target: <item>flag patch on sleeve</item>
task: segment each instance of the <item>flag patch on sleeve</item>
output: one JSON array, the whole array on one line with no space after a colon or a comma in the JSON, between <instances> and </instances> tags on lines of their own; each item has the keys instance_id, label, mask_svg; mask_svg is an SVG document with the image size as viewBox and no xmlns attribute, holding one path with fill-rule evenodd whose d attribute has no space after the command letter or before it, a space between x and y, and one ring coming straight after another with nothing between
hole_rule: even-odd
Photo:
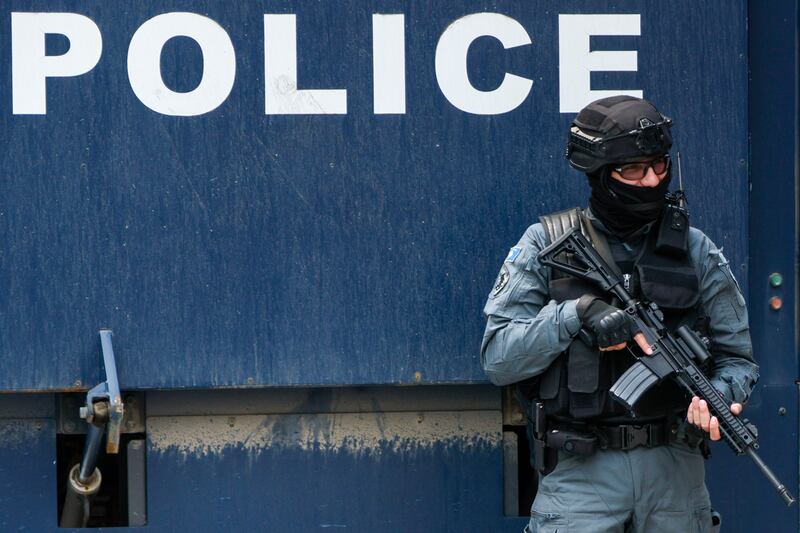
<instances>
[{"instance_id":1,"label":"flag patch on sleeve","mask_svg":"<svg viewBox=\"0 0 800 533\"><path fill-rule=\"evenodd\" d=\"M522 250L522 248L520 247L512 247L509 252L507 258L506 256L505 262L509 262L513 263L516 258L518 257Z\"/></svg>"}]
</instances>

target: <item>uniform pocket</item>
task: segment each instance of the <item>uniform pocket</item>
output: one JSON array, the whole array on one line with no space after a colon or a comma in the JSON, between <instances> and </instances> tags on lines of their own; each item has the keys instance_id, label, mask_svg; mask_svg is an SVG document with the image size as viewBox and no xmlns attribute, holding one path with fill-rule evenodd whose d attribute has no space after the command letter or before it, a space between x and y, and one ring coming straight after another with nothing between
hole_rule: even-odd
<instances>
[{"instance_id":1,"label":"uniform pocket","mask_svg":"<svg viewBox=\"0 0 800 533\"><path fill-rule=\"evenodd\" d=\"M565 517L558 513L552 512L545 512L535 509L531 509L531 522L528 529L532 533L565 533L568 531L567 526L567 521Z\"/></svg>"},{"instance_id":2,"label":"uniform pocket","mask_svg":"<svg viewBox=\"0 0 800 533\"><path fill-rule=\"evenodd\" d=\"M712 513L714 512L708 507L703 507L705 508L696 509L694 513L695 525L697 533L713 533L719 531L719 524L715 528L713 524Z\"/></svg>"}]
</instances>

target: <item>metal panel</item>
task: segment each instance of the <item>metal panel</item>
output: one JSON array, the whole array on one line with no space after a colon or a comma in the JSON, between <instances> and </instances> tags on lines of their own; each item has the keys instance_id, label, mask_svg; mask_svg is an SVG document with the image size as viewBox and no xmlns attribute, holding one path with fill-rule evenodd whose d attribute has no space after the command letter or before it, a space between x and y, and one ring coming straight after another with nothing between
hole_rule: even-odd
<instances>
[{"instance_id":1,"label":"metal panel","mask_svg":"<svg viewBox=\"0 0 800 533\"><path fill-rule=\"evenodd\" d=\"M772 466L792 492L798 494L798 389L795 381L798 377L797 305L798 197L797 167L798 117L797 92L798 59L797 42L798 11L797 2L768 3L752 1L748 6L748 27L750 78L749 88L750 166L751 188L749 219L751 227L749 273L750 289L749 308L754 351L761 365L761 380L745 412L759 427L762 457ZM739 532L762 531L798 531L798 506L787 509L752 466L745 459L732 459L727 449L720 449L709 464L708 478L713 501L723 514L724 531ZM784 282L780 287L769 286L769 275L774 272L782 273ZM770 308L769 299L774 296L783 297L783 306L778 312Z\"/></svg>"},{"instance_id":2,"label":"metal panel","mask_svg":"<svg viewBox=\"0 0 800 533\"><path fill-rule=\"evenodd\" d=\"M0 421L0 531L46 531L57 528L56 468L55 463L56 451L55 424L52 418L33 418L25 419L3 418Z\"/></svg>"},{"instance_id":3,"label":"metal panel","mask_svg":"<svg viewBox=\"0 0 800 533\"><path fill-rule=\"evenodd\" d=\"M519 496L520 496L518 475L519 451L518 438L516 433L512 431L503 431L503 462L504 494L503 498L504 502L504 514L507 516L517 516L519 512Z\"/></svg>"},{"instance_id":4,"label":"metal panel","mask_svg":"<svg viewBox=\"0 0 800 533\"><path fill-rule=\"evenodd\" d=\"M208 532L233 526L238 529L281 531L345 529L357 531L521 531L528 519L503 516L504 456L499 389L489 386L374 388L347 388L311 391L303 397L296 390L224 391L149 393L147 407L148 529L165 530L176 527ZM454 401L463 403L462 410L454 406Z\"/></svg>"},{"instance_id":5,"label":"metal panel","mask_svg":"<svg viewBox=\"0 0 800 533\"><path fill-rule=\"evenodd\" d=\"M343 529L354 531L520 531L525 519L503 519L502 441L499 412L473 411L458 413L447 412L286 415L219 417L148 417L148 498L152 503L148 518L153 527L160 528L179 523L181 528L203 531L221 530L235 524L237 529L284 531Z\"/></svg>"},{"instance_id":6,"label":"metal panel","mask_svg":"<svg viewBox=\"0 0 800 533\"><path fill-rule=\"evenodd\" d=\"M294 388L243 390L213 390L152 391L147 393L147 411L149 416L183 416L239 414L362 413L382 411L393 412L496 410L500 407L501 389L491 386L461 386L379 387L340 388Z\"/></svg>"},{"instance_id":7,"label":"metal panel","mask_svg":"<svg viewBox=\"0 0 800 533\"><path fill-rule=\"evenodd\" d=\"M127 446L127 493L128 525L136 527L143 526L147 523L146 484L146 469L145 465L146 449L146 443L144 439L130 441Z\"/></svg>"},{"instance_id":8,"label":"metal panel","mask_svg":"<svg viewBox=\"0 0 800 533\"><path fill-rule=\"evenodd\" d=\"M98 382L97 328L113 328L121 383L124 388L145 388L472 382L484 380L476 355L484 321L479 313L505 252L540 213L586 202L585 179L568 168L562 157L566 129L572 115L559 113L559 14L640 14L641 37L592 37L593 50L637 50L639 71L594 73L594 89L640 89L676 119L675 138L683 156L694 222L725 248L742 279L747 258L747 228L740 216L747 210L746 22L744 1L499 1L489 4L468 0L433 4L419 0L311 2L193 0L134 2L8 1L0 9L0 126L5 142L0 207L0 283L4 297L0 304L0 390L59 389ZM202 13L227 31L236 52L236 80L228 100L210 114L193 117L164 116L146 108L132 92L126 65L131 36L148 19L171 10ZM47 115L13 115L10 12L80 12L99 26L103 41L101 60L87 75L47 79ZM460 17L487 10L520 22L534 43L505 51L491 36L478 39L469 49L469 80L484 92L498 87L506 71L534 81L532 91L520 106L502 115L472 115L453 106L440 91L434 68L438 38ZM265 116L263 13L296 14L300 88L347 88L347 115ZM373 112L372 13L405 14L406 114L377 115ZM163 78L176 91L190 91L201 79L201 53L189 38L169 40L160 59ZM69 43L55 36L47 41L48 55L64 54Z\"/></svg>"}]
</instances>

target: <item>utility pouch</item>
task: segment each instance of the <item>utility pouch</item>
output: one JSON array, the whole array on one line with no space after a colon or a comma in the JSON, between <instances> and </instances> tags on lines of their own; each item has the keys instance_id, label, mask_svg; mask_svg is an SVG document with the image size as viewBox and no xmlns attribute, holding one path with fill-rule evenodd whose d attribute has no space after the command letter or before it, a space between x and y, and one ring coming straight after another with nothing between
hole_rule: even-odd
<instances>
[{"instance_id":1,"label":"utility pouch","mask_svg":"<svg viewBox=\"0 0 800 533\"><path fill-rule=\"evenodd\" d=\"M694 308L698 301L700 294L698 277L690 258L686 255L682 256L662 254L653 251L654 239L652 231L646 243L645 248L636 263L636 271L643 296L663 309L673 309L688 310Z\"/></svg>"},{"instance_id":2,"label":"utility pouch","mask_svg":"<svg viewBox=\"0 0 800 533\"><path fill-rule=\"evenodd\" d=\"M602 354L586 343L583 338L579 338L572 341L568 350L568 383L567 383L569 391L575 393L594 393L598 388ZM577 417L581 417L579 414L573 413ZM595 416L600 413L594 413Z\"/></svg>"},{"instance_id":3,"label":"utility pouch","mask_svg":"<svg viewBox=\"0 0 800 533\"><path fill-rule=\"evenodd\" d=\"M569 396L561 392L567 388L567 382L566 355L562 354L552 363L541 377L539 393L539 398L544 401L544 408L548 415L553 415L567 412L569 407Z\"/></svg>"},{"instance_id":4,"label":"utility pouch","mask_svg":"<svg viewBox=\"0 0 800 533\"><path fill-rule=\"evenodd\" d=\"M608 384L604 383L602 388L598 385L607 380L608 369L603 352L598 351L585 343L582 339L575 339L570 345L568 352L567 377L567 386L569 393L569 412L571 417L578 420L591 418L599 416L604 410L608 395L606 389Z\"/></svg>"},{"instance_id":5,"label":"utility pouch","mask_svg":"<svg viewBox=\"0 0 800 533\"><path fill-rule=\"evenodd\" d=\"M597 436L589 434L583 434L574 432L558 430L552 430L547 433L547 446L554 449L563 451L572 455L583 457L588 457L594 454L598 447L598 441Z\"/></svg>"}]
</instances>

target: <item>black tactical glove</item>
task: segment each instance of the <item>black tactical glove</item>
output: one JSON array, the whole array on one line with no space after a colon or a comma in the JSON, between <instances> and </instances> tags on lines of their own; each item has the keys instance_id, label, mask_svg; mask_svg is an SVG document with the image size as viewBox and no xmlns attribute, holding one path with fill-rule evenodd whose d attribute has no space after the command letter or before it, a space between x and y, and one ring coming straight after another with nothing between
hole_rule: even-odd
<instances>
[{"instance_id":1,"label":"black tactical glove","mask_svg":"<svg viewBox=\"0 0 800 533\"><path fill-rule=\"evenodd\" d=\"M634 335L638 332L635 322L622 310L605 303L597 297L592 295L585 295L578 300L577 309L578 316L585 327L594 333L599 348L606 348L624 343L632 339Z\"/></svg>"}]
</instances>

